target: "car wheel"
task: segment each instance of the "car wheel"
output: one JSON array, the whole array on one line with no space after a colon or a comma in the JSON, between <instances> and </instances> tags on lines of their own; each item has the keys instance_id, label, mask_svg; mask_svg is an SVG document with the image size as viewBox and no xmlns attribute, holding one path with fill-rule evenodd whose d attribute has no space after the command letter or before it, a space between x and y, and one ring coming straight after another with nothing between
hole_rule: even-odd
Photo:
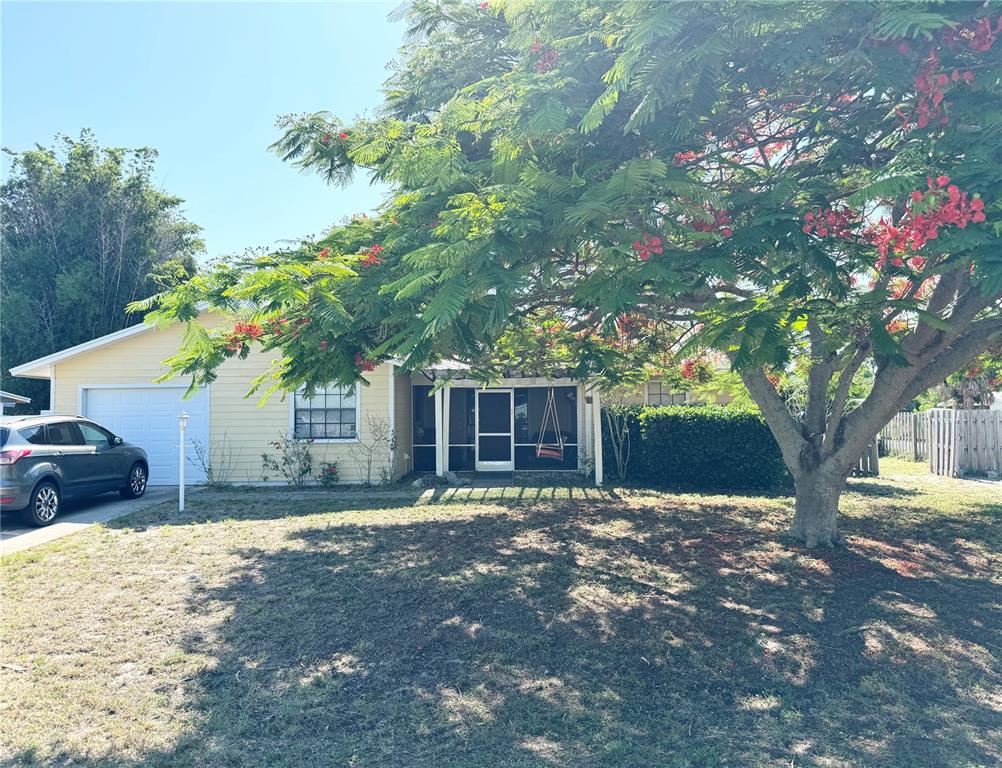
<instances>
[{"instance_id":1,"label":"car wheel","mask_svg":"<svg viewBox=\"0 0 1002 768\"><path fill-rule=\"evenodd\" d=\"M148 481L148 472L146 466L138 462L131 466L126 482L126 485L121 489L120 493L123 498L130 499L140 498L145 492Z\"/></svg>"},{"instance_id":2,"label":"car wheel","mask_svg":"<svg viewBox=\"0 0 1002 768\"><path fill-rule=\"evenodd\" d=\"M36 526L46 526L52 523L60 510L61 498L58 487L50 481L43 481L37 485L31 495L28 507L24 510L23 515L27 523Z\"/></svg>"}]
</instances>

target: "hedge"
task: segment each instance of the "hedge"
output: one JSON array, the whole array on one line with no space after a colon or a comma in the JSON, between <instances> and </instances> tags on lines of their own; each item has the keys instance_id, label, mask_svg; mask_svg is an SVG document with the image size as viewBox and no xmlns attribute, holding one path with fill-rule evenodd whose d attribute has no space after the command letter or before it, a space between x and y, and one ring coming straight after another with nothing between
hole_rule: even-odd
<instances>
[{"instance_id":1,"label":"hedge","mask_svg":"<svg viewBox=\"0 0 1002 768\"><path fill-rule=\"evenodd\" d=\"M758 411L741 408L711 405L654 407L630 406L619 408L628 413L631 439L631 452L624 480L650 486L680 486L711 490L765 490L789 487L791 480L778 446ZM603 414L603 461L606 473L611 477L615 477L616 467L605 414Z\"/></svg>"}]
</instances>

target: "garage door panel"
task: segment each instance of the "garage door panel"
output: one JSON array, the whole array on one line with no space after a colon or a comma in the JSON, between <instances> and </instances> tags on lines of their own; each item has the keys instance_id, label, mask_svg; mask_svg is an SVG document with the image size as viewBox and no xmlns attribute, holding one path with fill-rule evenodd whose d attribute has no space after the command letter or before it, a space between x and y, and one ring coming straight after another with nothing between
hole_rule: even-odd
<instances>
[{"instance_id":1,"label":"garage door panel","mask_svg":"<svg viewBox=\"0 0 1002 768\"><path fill-rule=\"evenodd\" d=\"M176 485L178 481L178 437L177 416L182 410L190 414L186 434L189 460L195 455L190 446L196 441L208 446L208 389L202 388L190 400L184 400L185 387L123 387L85 388L83 402L85 416L106 427L127 441L145 449L150 463L150 485ZM189 461L185 468L185 484L203 482L203 472Z\"/></svg>"}]
</instances>

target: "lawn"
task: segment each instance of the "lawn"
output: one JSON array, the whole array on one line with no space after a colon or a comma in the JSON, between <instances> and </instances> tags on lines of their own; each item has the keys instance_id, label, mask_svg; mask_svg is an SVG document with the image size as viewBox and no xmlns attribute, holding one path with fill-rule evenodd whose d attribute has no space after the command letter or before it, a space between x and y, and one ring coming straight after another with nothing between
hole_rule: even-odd
<instances>
[{"instance_id":1,"label":"lawn","mask_svg":"<svg viewBox=\"0 0 1002 768\"><path fill-rule=\"evenodd\" d=\"M879 479L853 481L845 506L846 548L818 553L796 549L780 539L791 513L790 499L575 488L377 493L202 492L191 497L184 517L161 506L5 561L0 662L1 758L9 764L124 766L984 766L1002 764L1002 492L999 485L929 477L919 465L890 460Z\"/></svg>"}]
</instances>

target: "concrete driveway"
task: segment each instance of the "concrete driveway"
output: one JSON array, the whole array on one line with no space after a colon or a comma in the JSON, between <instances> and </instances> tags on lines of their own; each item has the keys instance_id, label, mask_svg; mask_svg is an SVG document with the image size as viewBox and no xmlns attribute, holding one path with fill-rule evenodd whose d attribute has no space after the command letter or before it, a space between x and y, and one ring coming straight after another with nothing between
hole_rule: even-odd
<instances>
[{"instance_id":1,"label":"concrete driveway","mask_svg":"<svg viewBox=\"0 0 1002 768\"><path fill-rule=\"evenodd\" d=\"M151 486L140 499L123 500L117 492L105 494L90 499L65 502L63 509L52 525L41 528L31 527L24 524L18 512L4 510L0 515L0 556L34 547L63 537L82 530L94 524L101 523L172 500L177 500L178 487L164 486ZM188 495L194 490L189 488Z\"/></svg>"}]
</instances>

